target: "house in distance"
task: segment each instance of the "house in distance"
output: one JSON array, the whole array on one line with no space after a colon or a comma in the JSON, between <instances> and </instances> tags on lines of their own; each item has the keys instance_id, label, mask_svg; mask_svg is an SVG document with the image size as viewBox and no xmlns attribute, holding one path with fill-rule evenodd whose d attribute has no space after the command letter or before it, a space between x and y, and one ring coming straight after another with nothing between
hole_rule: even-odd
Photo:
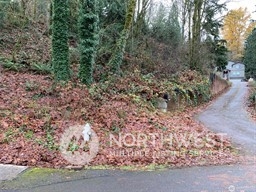
<instances>
[{"instance_id":1,"label":"house in distance","mask_svg":"<svg viewBox=\"0 0 256 192\"><path fill-rule=\"evenodd\" d=\"M228 70L228 75L229 79L245 79L245 66L244 64L235 62L229 61L227 66L226 67L227 72Z\"/></svg>"}]
</instances>

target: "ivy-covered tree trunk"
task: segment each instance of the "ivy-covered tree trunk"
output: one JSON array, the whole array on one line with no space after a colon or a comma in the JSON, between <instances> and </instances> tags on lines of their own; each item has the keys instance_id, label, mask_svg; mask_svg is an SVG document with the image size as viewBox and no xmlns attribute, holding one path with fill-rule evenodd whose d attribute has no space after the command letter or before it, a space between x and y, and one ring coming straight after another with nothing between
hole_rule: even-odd
<instances>
[{"instance_id":1,"label":"ivy-covered tree trunk","mask_svg":"<svg viewBox=\"0 0 256 192\"><path fill-rule=\"evenodd\" d=\"M136 0L130 0L127 13L126 16L124 28L121 33L119 40L117 42L114 53L113 53L111 58L108 64L113 72L116 73L120 71L120 67L123 60L123 58L125 51L127 40L129 36L129 32L132 24L133 23L133 19L136 6Z\"/></svg>"},{"instance_id":2,"label":"ivy-covered tree trunk","mask_svg":"<svg viewBox=\"0 0 256 192\"><path fill-rule=\"evenodd\" d=\"M202 66L200 66L200 50L201 34L202 16L203 6L204 0L195 0L194 3L194 11L192 21L193 19L192 31L192 35L190 51L190 69L197 70L199 70L199 72L202 68Z\"/></svg>"},{"instance_id":3,"label":"ivy-covered tree trunk","mask_svg":"<svg viewBox=\"0 0 256 192\"><path fill-rule=\"evenodd\" d=\"M99 21L96 9L97 1L98 0L80 0L80 4L79 25L80 49L80 63L79 76L82 83L89 85L93 82L93 73L94 65L95 61L96 47L98 43L98 23Z\"/></svg>"},{"instance_id":4,"label":"ivy-covered tree trunk","mask_svg":"<svg viewBox=\"0 0 256 192\"><path fill-rule=\"evenodd\" d=\"M53 66L55 79L58 81L62 80L67 81L70 77L69 55L68 38L68 0L53 0L53 9L52 30L52 64Z\"/></svg>"}]
</instances>

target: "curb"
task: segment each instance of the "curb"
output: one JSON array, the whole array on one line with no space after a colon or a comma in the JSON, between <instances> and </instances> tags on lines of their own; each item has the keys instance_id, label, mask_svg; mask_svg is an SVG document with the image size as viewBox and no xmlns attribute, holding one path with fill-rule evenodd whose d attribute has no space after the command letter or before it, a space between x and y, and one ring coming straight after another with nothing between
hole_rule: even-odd
<instances>
[{"instance_id":1,"label":"curb","mask_svg":"<svg viewBox=\"0 0 256 192\"><path fill-rule=\"evenodd\" d=\"M23 166L10 165L4 164L0 164L0 184L3 181L7 181L15 179L18 175L27 169L29 167Z\"/></svg>"}]
</instances>

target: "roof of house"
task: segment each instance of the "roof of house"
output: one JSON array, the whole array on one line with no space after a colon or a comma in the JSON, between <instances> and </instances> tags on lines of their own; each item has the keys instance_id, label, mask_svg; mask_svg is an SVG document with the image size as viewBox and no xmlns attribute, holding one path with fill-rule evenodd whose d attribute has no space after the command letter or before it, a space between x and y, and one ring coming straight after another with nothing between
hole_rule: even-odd
<instances>
[{"instance_id":1,"label":"roof of house","mask_svg":"<svg viewBox=\"0 0 256 192\"><path fill-rule=\"evenodd\" d=\"M227 67L226 65L226 69L233 70L244 70L244 64L242 63L237 63L230 61L229 60ZM233 66L237 66L238 65L241 67L236 68Z\"/></svg>"}]
</instances>

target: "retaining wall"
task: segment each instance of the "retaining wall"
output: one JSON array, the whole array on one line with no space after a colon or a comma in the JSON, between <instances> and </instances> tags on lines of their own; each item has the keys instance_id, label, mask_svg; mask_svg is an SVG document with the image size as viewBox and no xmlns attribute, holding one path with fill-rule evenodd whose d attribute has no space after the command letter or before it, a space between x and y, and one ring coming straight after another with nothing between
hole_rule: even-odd
<instances>
[{"instance_id":1,"label":"retaining wall","mask_svg":"<svg viewBox=\"0 0 256 192\"><path fill-rule=\"evenodd\" d=\"M230 83L219 76L215 74L211 74L210 77L210 86L211 95L214 97L220 94L230 86ZM167 110L169 111L173 111L182 110L189 106L192 106L191 101L189 102L185 100L182 96L178 96L176 99L172 98L170 98L170 100L167 105ZM198 102L197 104L203 103L204 101L201 95L198 95L197 98ZM193 98L190 99L193 100Z\"/></svg>"},{"instance_id":2,"label":"retaining wall","mask_svg":"<svg viewBox=\"0 0 256 192\"><path fill-rule=\"evenodd\" d=\"M215 96L221 93L225 90L230 86L230 83L227 81L221 78L220 76L213 74L213 77L210 77L211 85L211 92L212 96Z\"/></svg>"}]
</instances>

